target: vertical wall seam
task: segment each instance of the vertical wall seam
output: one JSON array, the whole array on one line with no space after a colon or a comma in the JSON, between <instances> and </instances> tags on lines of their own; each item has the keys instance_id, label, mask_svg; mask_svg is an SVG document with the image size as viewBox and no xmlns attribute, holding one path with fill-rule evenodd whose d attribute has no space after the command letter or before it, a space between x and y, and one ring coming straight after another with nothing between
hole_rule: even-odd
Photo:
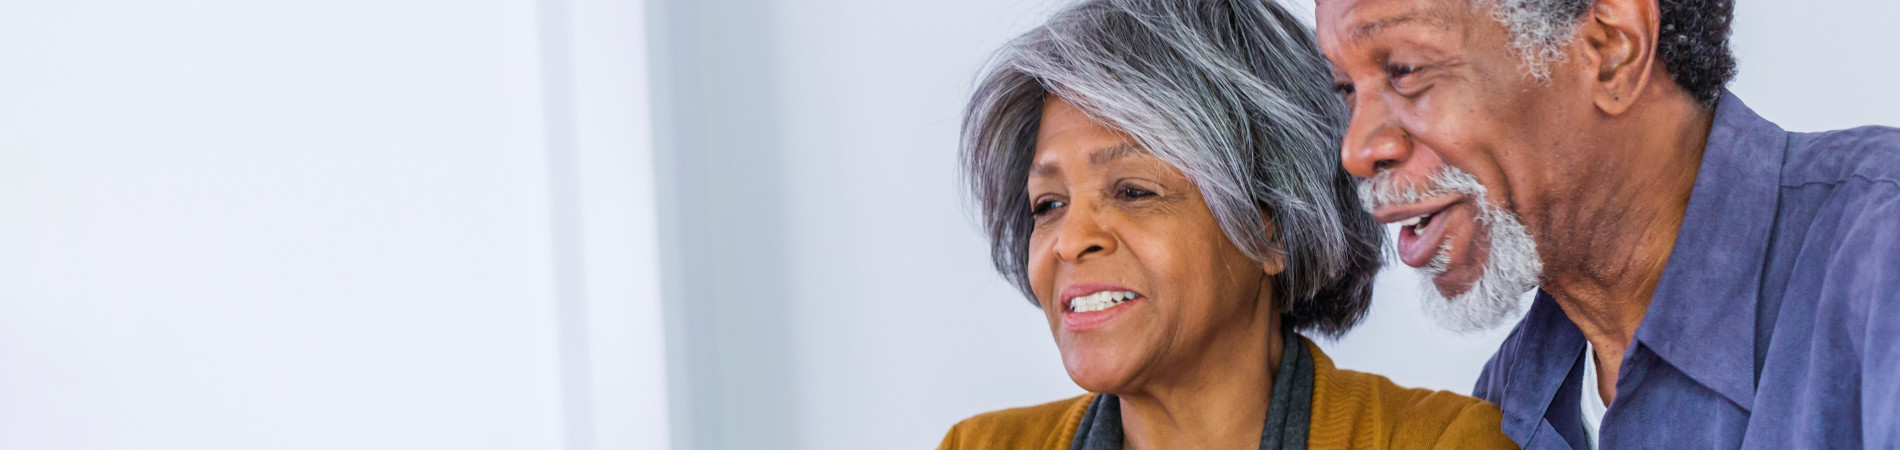
<instances>
[{"instance_id":1,"label":"vertical wall seam","mask_svg":"<svg viewBox=\"0 0 1900 450\"><path fill-rule=\"evenodd\" d=\"M591 388L582 239L575 111L567 6L564 0L538 0L537 5L543 108L543 129L547 154L552 251L564 433L567 450L593 450Z\"/></svg>"}]
</instances>

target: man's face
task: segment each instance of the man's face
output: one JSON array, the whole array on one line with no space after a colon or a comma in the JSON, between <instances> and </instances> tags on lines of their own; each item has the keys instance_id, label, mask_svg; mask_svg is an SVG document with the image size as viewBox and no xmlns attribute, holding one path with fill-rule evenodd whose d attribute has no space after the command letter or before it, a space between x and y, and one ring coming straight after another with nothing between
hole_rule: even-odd
<instances>
[{"instance_id":1,"label":"man's face","mask_svg":"<svg viewBox=\"0 0 1900 450\"><path fill-rule=\"evenodd\" d=\"M1446 305L1427 304L1427 308L1465 308L1452 314L1505 315L1495 310L1515 307L1514 298L1533 285L1542 267L1531 235L1542 236L1550 214L1547 200L1577 187L1565 147L1578 133L1572 126L1587 118L1576 116L1587 96L1567 95L1578 82L1563 70L1553 70L1548 82L1527 76L1511 47L1509 30L1488 15L1489 7L1476 0L1319 0L1316 13L1320 45L1334 66L1335 84L1353 113L1342 151L1344 168L1361 180L1368 205L1381 222L1402 224L1397 246L1400 260L1429 274L1428 291ZM1453 328L1480 329L1498 321L1498 317L1465 317Z\"/></svg>"}]
</instances>

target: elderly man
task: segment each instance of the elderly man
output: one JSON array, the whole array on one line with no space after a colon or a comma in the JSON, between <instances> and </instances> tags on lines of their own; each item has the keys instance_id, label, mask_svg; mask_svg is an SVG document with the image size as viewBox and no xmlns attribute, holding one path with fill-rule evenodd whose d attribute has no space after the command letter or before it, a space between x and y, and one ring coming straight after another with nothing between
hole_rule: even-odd
<instances>
[{"instance_id":1,"label":"elderly man","mask_svg":"<svg viewBox=\"0 0 1900 450\"><path fill-rule=\"evenodd\" d=\"M1736 71L1727 43L1733 0L1318 0L1317 30L1323 51L1333 63L1336 88L1353 109L1341 163L1362 181L1363 196L1379 221L1402 224L1397 247L1401 260L1427 274L1427 311L1455 329L1492 327L1513 312L1516 296L1536 285L1537 299L1483 372L1474 392L1502 406L1504 431L1526 448L1900 448L1900 224L1900 130L1873 127L1821 133L1790 133L1759 116L1723 87Z\"/></svg>"}]
</instances>

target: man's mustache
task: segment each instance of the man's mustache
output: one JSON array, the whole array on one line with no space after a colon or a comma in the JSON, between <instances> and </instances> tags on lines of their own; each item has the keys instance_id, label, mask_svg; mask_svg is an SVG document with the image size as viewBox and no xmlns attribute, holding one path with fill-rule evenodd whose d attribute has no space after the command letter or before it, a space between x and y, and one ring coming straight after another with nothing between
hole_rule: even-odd
<instances>
[{"instance_id":1,"label":"man's mustache","mask_svg":"<svg viewBox=\"0 0 1900 450\"><path fill-rule=\"evenodd\" d=\"M1359 179L1358 186L1361 202L1367 210L1375 210L1381 207L1416 203L1433 198L1456 194L1470 195L1482 198L1485 188L1469 173L1449 165L1444 165L1424 181L1401 184L1394 171L1389 170L1380 172L1371 177Z\"/></svg>"}]
</instances>

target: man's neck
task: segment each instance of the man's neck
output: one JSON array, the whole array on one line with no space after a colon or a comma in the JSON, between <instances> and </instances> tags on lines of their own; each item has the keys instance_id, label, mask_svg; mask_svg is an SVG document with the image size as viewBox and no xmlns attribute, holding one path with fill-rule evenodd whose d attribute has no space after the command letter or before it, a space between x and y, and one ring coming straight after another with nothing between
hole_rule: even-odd
<instances>
[{"instance_id":1,"label":"man's neck","mask_svg":"<svg viewBox=\"0 0 1900 450\"><path fill-rule=\"evenodd\" d=\"M1581 230L1572 234L1574 254L1545 255L1547 266L1542 285L1595 349L1592 358L1599 369L1599 391L1606 403L1615 399L1615 385L1623 357L1644 317L1662 276L1682 224L1713 120L1713 112L1684 97L1677 96L1661 100L1616 119L1626 125L1605 134L1598 150L1626 155L1620 167L1604 172L1618 174L1614 180L1605 180L1591 210L1579 215L1590 218L1576 225Z\"/></svg>"}]
</instances>

